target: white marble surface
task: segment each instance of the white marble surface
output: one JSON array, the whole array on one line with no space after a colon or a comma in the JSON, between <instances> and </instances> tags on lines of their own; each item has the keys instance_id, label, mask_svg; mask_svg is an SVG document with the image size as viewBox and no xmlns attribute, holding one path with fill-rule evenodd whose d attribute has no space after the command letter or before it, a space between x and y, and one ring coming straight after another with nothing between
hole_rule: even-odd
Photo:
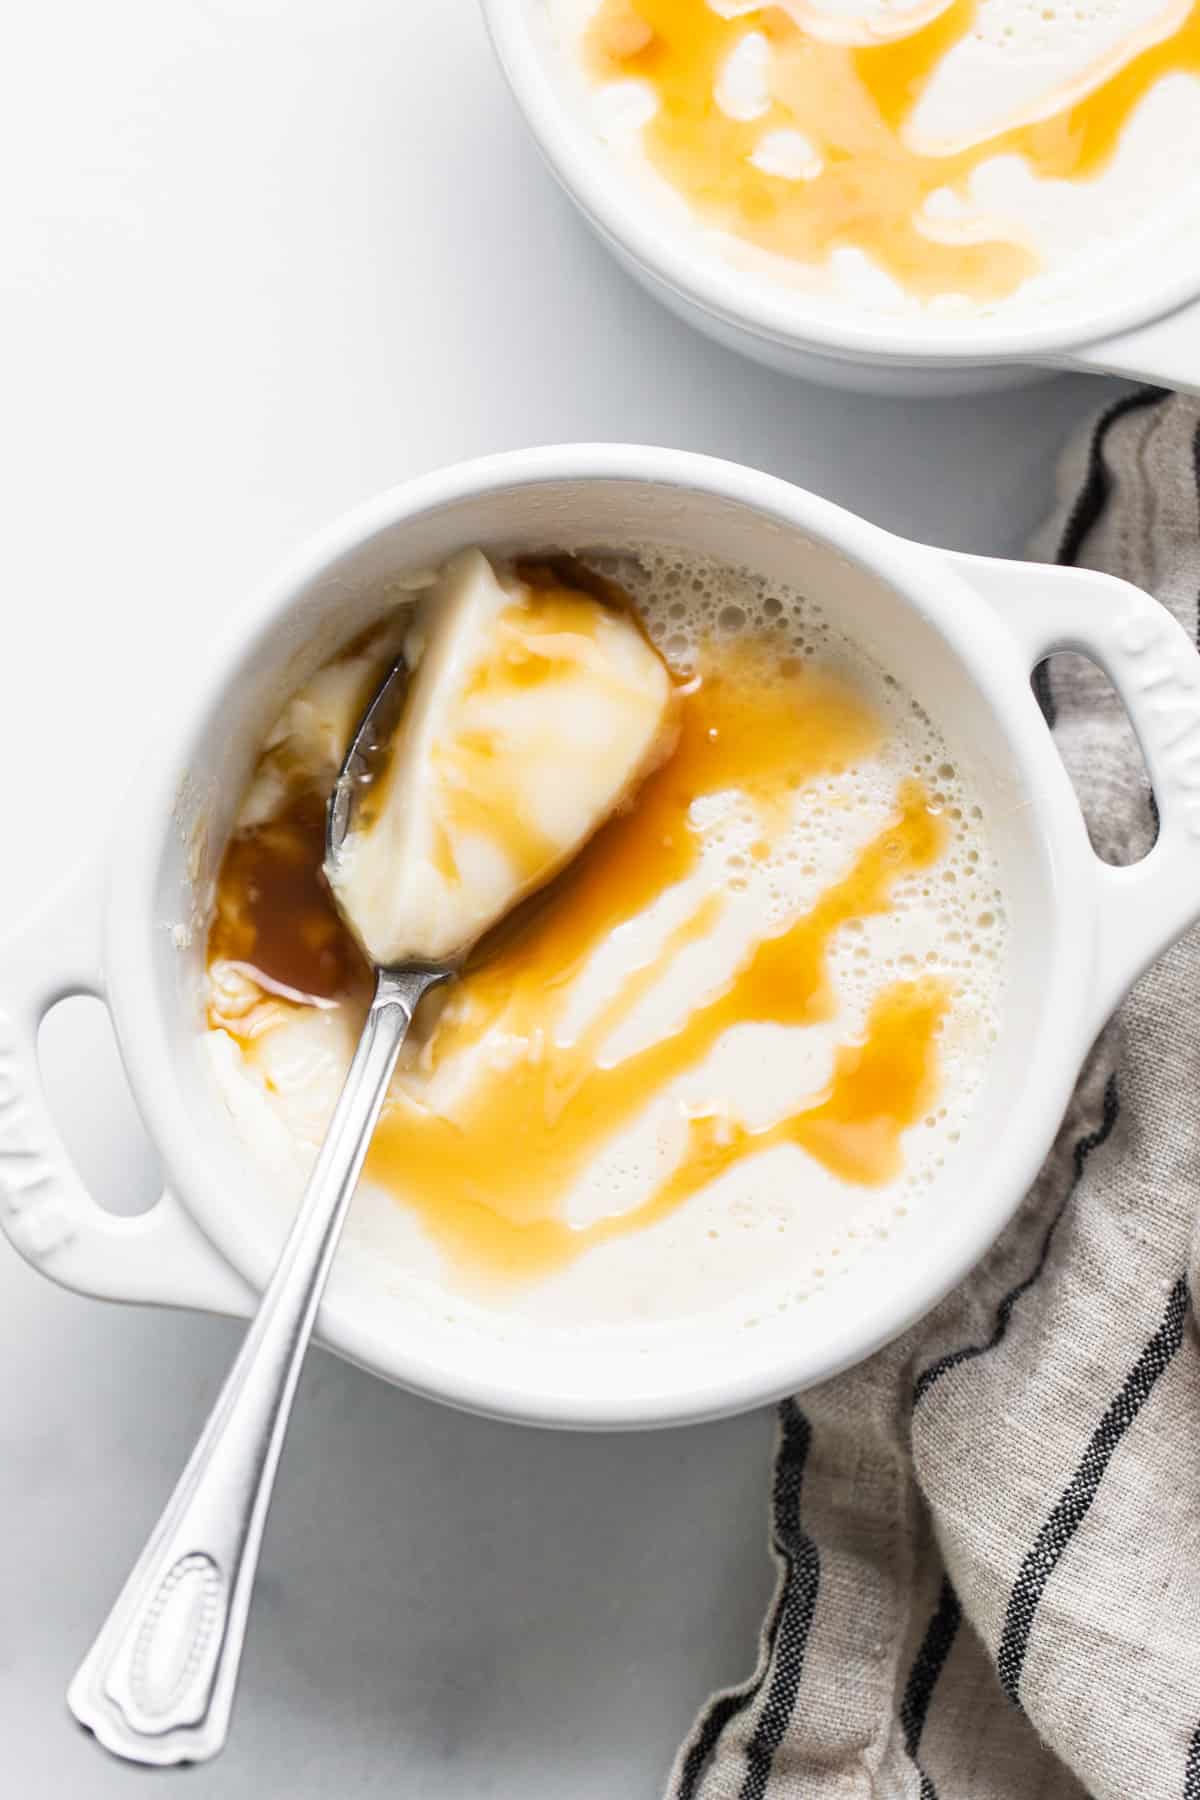
<instances>
[{"instance_id":1,"label":"white marble surface","mask_svg":"<svg viewBox=\"0 0 1200 1800\"><path fill-rule=\"evenodd\" d=\"M471 0L170 0L46 0L10 19L0 71L0 491L0 762L6 818L0 929L103 828L129 757L143 754L148 704L170 705L172 671L297 537L370 491L451 458L546 440L623 437L675 444L763 464L913 535L981 551L1014 552L1043 504L1056 445L1104 388L1083 378L984 400L916 404L837 396L762 372L687 334L614 270L544 172L496 74ZM761 1415L679 1434L598 1439L533 1434L447 1414L318 1355L306 1375L268 1539L235 1738L223 1761L186 1778L191 1796L494 1796L498 1800L653 1800L679 1736L709 1687L746 1670L769 1585L763 1530L770 1421ZM62 1688L176 1473L236 1340L226 1322L105 1307L54 1290L0 1245L0 1719L7 1793L17 1800L99 1800L143 1790L67 1725ZM57 1102L81 1162L111 1204L145 1201L155 1178L99 1023L85 1006L53 1017L46 1049Z\"/></svg>"}]
</instances>

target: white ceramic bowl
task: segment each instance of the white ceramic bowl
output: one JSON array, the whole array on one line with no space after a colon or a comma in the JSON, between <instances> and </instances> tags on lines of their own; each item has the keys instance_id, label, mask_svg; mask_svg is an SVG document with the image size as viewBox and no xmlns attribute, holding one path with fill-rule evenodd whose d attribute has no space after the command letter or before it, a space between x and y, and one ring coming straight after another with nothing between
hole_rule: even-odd
<instances>
[{"instance_id":1,"label":"white ceramic bowl","mask_svg":"<svg viewBox=\"0 0 1200 1800\"><path fill-rule=\"evenodd\" d=\"M0 953L0 1224L23 1255L60 1283L97 1295L244 1313L270 1269L287 1220L236 1142L200 1046L204 902L260 739L286 693L390 604L389 579L473 542L499 550L668 542L738 562L816 594L928 709L986 803L1009 901L1011 960L1002 1027L975 1116L930 1197L828 1291L751 1332L739 1325L661 1331L651 1351L491 1338L407 1303L401 1271L352 1219L318 1323L325 1344L385 1378L466 1408L523 1421L590 1427L677 1423L753 1406L820 1379L861 1358L918 1317L970 1268L1010 1217L1051 1142L1082 1059L1098 1028L1136 974L1200 913L1200 660L1183 631L1139 589L1090 573L976 559L912 545L765 474L664 449L597 446L530 450L453 468L389 492L336 524L239 611L236 631L171 703L169 737L137 772L106 870L87 869ZM79 991L101 995L110 1007L130 1082L167 1174L169 1190L147 1215L118 1218L94 1205L68 1162L44 1099L36 1059L37 1023L56 998ZM1163 821L1155 849L1136 867L1112 870L1094 857L1073 791L1030 690L1030 670L1053 647L1084 649L1109 671L1136 721Z\"/></svg>"},{"instance_id":2,"label":"white ceramic bowl","mask_svg":"<svg viewBox=\"0 0 1200 1800\"><path fill-rule=\"evenodd\" d=\"M592 129L585 99L575 90L550 27L547 0L480 0L493 43L515 98L549 166L601 238L633 275L678 315L724 344L780 369L829 384L867 392L948 395L1021 384L1042 371L1071 369L1113 373L1183 391L1200 392L1200 195L1190 166L1181 169L1178 191L1148 207L1134 220L1116 220L1110 242L1073 291L1034 315L986 317L893 319L844 306L834 308L727 264L669 224L652 195L632 179Z\"/></svg>"}]
</instances>

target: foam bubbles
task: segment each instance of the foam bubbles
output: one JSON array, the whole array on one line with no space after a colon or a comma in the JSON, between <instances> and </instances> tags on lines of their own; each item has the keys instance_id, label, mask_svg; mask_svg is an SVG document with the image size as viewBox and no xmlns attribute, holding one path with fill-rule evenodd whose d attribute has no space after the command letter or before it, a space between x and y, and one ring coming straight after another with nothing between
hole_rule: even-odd
<instances>
[{"instance_id":1,"label":"foam bubbles","mask_svg":"<svg viewBox=\"0 0 1200 1800\"><path fill-rule=\"evenodd\" d=\"M863 1030L872 1002L889 983L930 973L948 982L953 997L939 1036L941 1094L931 1121L910 1132L906 1169L894 1193L927 1194L958 1140L974 1102L998 1027L1006 930L1002 891L983 810L956 755L921 705L832 623L819 602L745 571L647 545L602 562L633 594L648 631L680 675L695 671L704 645L720 648L747 636L777 646L781 656L802 656L852 678L884 721L883 742L872 755L810 784L798 795L790 827L765 844L760 820L741 796L711 796L697 809L696 824L705 828L702 880L724 887L733 916L747 921L748 934L782 926L808 907L894 814L896 793L906 778L919 778L949 828L947 846L936 865L898 880L886 915L849 921L832 939L827 961L838 1014L819 1054ZM779 1234L767 1187L750 1212ZM863 1252L875 1234L868 1230L843 1249L848 1258ZM636 1014L629 1022L630 1042L645 1040L638 1035ZM858 1194L868 1213L879 1196Z\"/></svg>"}]
</instances>

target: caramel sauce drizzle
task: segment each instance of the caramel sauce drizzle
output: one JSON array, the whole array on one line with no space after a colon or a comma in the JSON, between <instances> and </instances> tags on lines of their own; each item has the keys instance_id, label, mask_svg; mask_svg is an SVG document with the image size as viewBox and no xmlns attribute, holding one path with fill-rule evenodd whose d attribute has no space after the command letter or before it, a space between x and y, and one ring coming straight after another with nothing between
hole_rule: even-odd
<instances>
[{"instance_id":1,"label":"caramel sauce drizzle","mask_svg":"<svg viewBox=\"0 0 1200 1800\"><path fill-rule=\"evenodd\" d=\"M839 1047L828 1087L764 1132L712 1112L685 1116L679 1160L632 1210L574 1227L563 1214L569 1194L598 1157L674 1083L684 1083L729 1029L752 1021L803 1028L835 1015L825 958L833 937L847 923L889 910L895 884L939 858L948 828L915 779L902 785L894 816L804 913L750 946L741 962L653 1040L615 1060L608 1043L677 956L713 931L730 896L720 880L697 894L681 919L624 971L620 989L568 1038L564 1021L576 978L614 932L697 872L705 841L692 802L736 787L755 808L761 829L750 855L761 859L812 781L838 773L879 745L880 723L850 685L763 640L721 647L679 691L679 737L673 753L562 874L483 940L452 990L423 1016L412 1054L394 1083L368 1161L368 1175L410 1209L466 1279L529 1278L565 1265L590 1247L653 1226L742 1159L786 1143L803 1151L844 1180L867 1185L889 1181L900 1167L902 1133L927 1113L937 1085L937 1038L950 993L937 979L894 983L877 996L862 1041ZM368 973L334 909L321 875L321 796L297 791L280 819L234 836L222 864L208 954L240 962L273 993L362 1006ZM463 1077L449 1105L435 1111L430 1098L438 1081L458 1069Z\"/></svg>"},{"instance_id":2,"label":"caramel sauce drizzle","mask_svg":"<svg viewBox=\"0 0 1200 1800\"><path fill-rule=\"evenodd\" d=\"M808 30L780 5L723 19L702 0L603 0L586 35L587 64L598 80L637 77L650 83L658 97L658 112L644 127L642 141L651 162L707 222L776 255L818 266L838 247L860 248L909 292L925 299L952 292L984 304L1009 295L1039 267L1030 247L995 230L959 242L919 215L930 194L947 187L965 197L970 175L985 159L1017 155L1042 179L1075 180L1095 175L1109 161L1134 110L1160 78L1175 73L1200 74L1200 7L1165 16L1159 26L1134 34L1127 46L1060 91L1036 119L991 132L971 144L942 151L910 142L905 128L935 69L972 28L979 0L950 0L932 15L922 7L905 34L868 44L837 42ZM734 45L750 30L760 30L770 43L770 108L751 122L730 119L713 98L719 70ZM792 180L763 172L749 160L764 132L782 127L800 130L823 162L811 179Z\"/></svg>"},{"instance_id":3,"label":"caramel sauce drizzle","mask_svg":"<svg viewBox=\"0 0 1200 1800\"><path fill-rule=\"evenodd\" d=\"M900 1133L929 1110L935 1037L947 996L939 984L895 983L879 1000L863 1045L842 1050L830 1090L769 1133L754 1135L733 1121L730 1154L719 1154L723 1120L692 1122L683 1161L637 1208L576 1228L562 1218L563 1200L602 1151L671 1083L697 1069L724 1033L736 1025L759 1022L803 1027L828 1019L835 1009L825 970L825 952L835 931L848 921L886 910L894 882L935 860L944 831L917 782L906 784L898 816L799 920L757 946L717 993L704 997L678 1029L614 1063L603 1061L604 1041L649 983L636 980L573 1044L554 1041L553 1014L531 968L508 963L517 982L494 1021L529 1047L524 1055L483 1072L448 1117L426 1110L411 1086L393 1089L368 1162L368 1173L416 1209L429 1232L457 1265L529 1277L562 1265L593 1245L646 1228L671 1214L686 1198L745 1154L789 1139L836 1173L864 1185L888 1180L898 1167ZM712 917L710 897L668 944L668 958L704 932ZM481 1029L468 1000L467 1041ZM449 1048L437 1030L430 1043L435 1059ZM657 958L645 967L656 977L663 963Z\"/></svg>"}]
</instances>

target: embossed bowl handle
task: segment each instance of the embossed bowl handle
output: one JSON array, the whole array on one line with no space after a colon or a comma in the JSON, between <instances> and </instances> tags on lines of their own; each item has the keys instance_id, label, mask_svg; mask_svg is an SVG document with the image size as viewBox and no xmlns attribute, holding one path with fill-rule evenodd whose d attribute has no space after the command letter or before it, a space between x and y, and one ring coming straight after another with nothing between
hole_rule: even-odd
<instances>
[{"instance_id":1,"label":"embossed bowl handle","mask_svg":"<svg viewBox=\"0 0 1200 1800\"><path fill-rule=\"evenodd\" d=\"M1111 679L1132 722L1151 780L1159 818L1159 835L1150 853L1132 866L1114 867L1095 859L1099 925L1098 952L1087 1025L1094 1036L1137 977L1200 916L1200 656L1188 635L1161 603L1134 585L1092 571L1008 562L947 553L951 563L989 603L1017 638L1030 671L1054 650L1076 650L1093 659Z\"/></svg>"},{"instance_id":2,"label":"embossed bowl handle","mask_svg":"<svg viewBox=\"0 0 1200 1800\"><path fill-rule=\"evenodd\" d=\"M126 1218L104 1211L87 1193L62 1142L45 1095L37 1054L37 1035L42 1018L58 1000L80 993L105 999L100 949L103 880L90 863L71 876L15 934L0 943L0 1227L27 1262L69 1289L102 1298L184 1306L245 1316L254 1304L247 1288L169 1192L146 1213Z\"/></svg>"}]
</instances>

